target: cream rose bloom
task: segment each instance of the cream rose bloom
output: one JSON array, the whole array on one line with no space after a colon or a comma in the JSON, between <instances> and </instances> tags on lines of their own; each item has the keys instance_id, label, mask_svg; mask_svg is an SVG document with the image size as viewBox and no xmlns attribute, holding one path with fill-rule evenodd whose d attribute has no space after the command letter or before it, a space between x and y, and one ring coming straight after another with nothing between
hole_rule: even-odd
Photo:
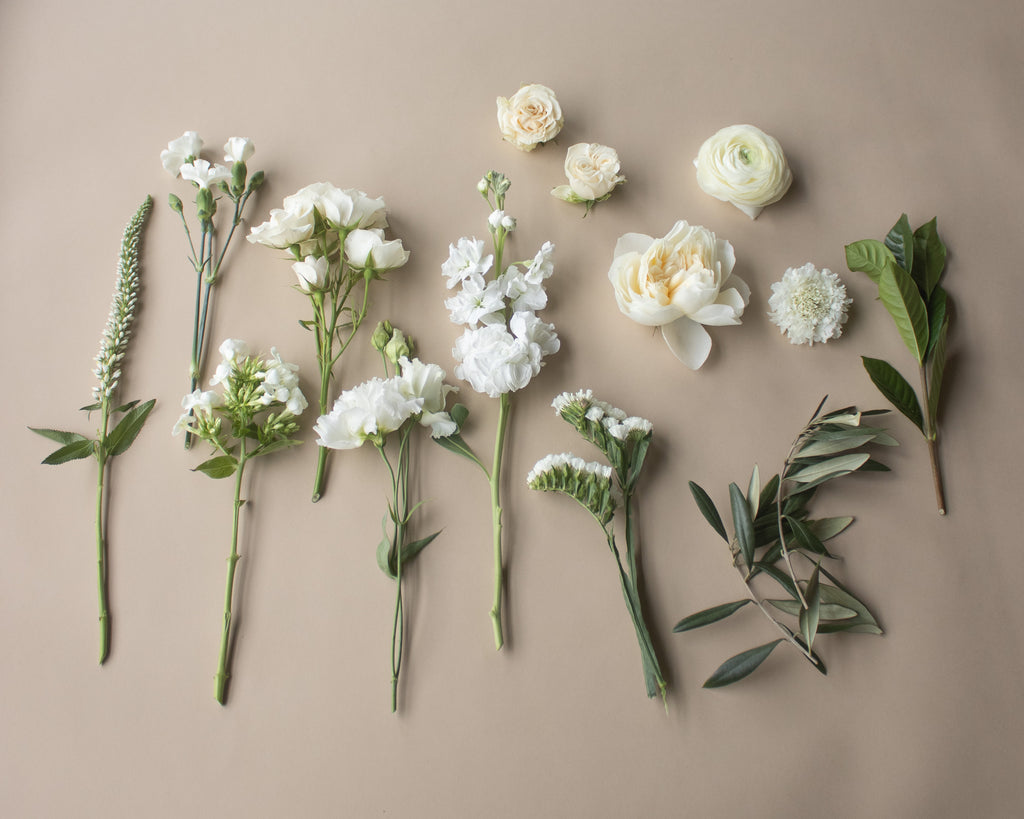
<instances>
[{"instance_id":1,"label":"cream rose bloom","mask_svg":"<svg viewBox=\"0 0 1024 819\"><path fill-rule=\"evenodd\" d=\"M564 120L560 106L553 91L544 85L532 84L521 87L511 98L497 97L497 119L503 138L520 150L531 151L538 145L554 138L563 127Z\"/></svg>"},{"instance_id":2,"label":"cream rose bloom","mask_svg":"<svg viewBox=\"0 0 1024 819\"><path fill-rule=\"evenodd\" d=\"M710 352L711 338L702 325L717 326L739 324L750 295L749 287L737 276L731 275L736 259L732 245L704 227L678 221L665 237L656 239L643 234L629 233L618 239L609 275L620 311L642 325L661 327L664 339L675 356L693 370L700 369Z\"/></svg>"},{"instance_id":3,"label":"cream rose bloom","mask_svg":"<svg viewBox=\"0 0 1024 819\"><path fill-rule=\"evenodd\" d=\"M694 162L698 184L703 191L720 200L731 203L754 220L764 207L780 200L790 187L792 176L781 146L777 140L754 126L748 125L734 125L722 129L703 143Z\"/></svg>"},{"instance_id":4,"label":"cream rose bloom","mask_svg":"<svg viewBox=\"0 0 1024 819\"><path fill-rule=\"evenodd\" d=\"M613 148L595 143L579 143L570 147L567 152L564 168L569 184L555 187L551 194L565 201L576 203L595 202L607 198L618 185L626 181L624 176L619 175L620 165L618 154Z\"/></svg>"}]
</instances>

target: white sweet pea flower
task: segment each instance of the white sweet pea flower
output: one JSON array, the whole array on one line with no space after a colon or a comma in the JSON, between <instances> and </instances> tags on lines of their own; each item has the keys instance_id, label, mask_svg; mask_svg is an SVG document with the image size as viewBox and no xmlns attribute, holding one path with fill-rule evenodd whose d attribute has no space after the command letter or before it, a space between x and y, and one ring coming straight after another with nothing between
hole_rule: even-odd
<instances>
[{"instance_id":1,"label":"white sweet pea flower","mask_svg":"<svg viewBox=\"0 0 1024 819\"><path fill-rule=\"evenodd\" d=\"M463 237L458 240L457 244L451 244L449 257L442 265L442 274L446 277L448 290L468 278L481 279L491 268L493 261L493 255L484 255L484 242L475 238Z\"/></svg>"},{"instance_id":2,"label":"white sweet pea flower","mask_svg":"<svg viewBox=\"0 0 1024 819\"><path fill-rule=\"evenodd\" d=\"M754 220L764 207L780 200L791 186L792 176L781 146L775 138L750 125L734 125L722 129L704 142L694 160L698 184L704 192L722 201L729 202Z\"/></svg>"},{"instance_id":3,"label":"white sweet pea flower","mask_svg":"<svg viewBox=\"0 0 1024 819\"><path fill-rule=\"evenodd\" d=\"M224 161L233 163L240 162L246 162L253 154L255 150L253 143L249 138L243 137L232 137L224 144Z\"/></svg>"},{"instance_id":4,"label":"white sweet pea flower","mask_svg":"<svg viewBox=\"0 0 1024 819\"><path fill-rule=\"evenodd\" d=\"M317 257L310 255L305 257L305 261L298 261L293 263L292 267L298 279L300 289L304 292L309 293L324 287L329 269L329 261L327 257Z\"/></svg>"},{"instance_id":5,"label":"white sweet pea flower","mask_svg":"<svg viewBox=\"0 0 1024 819\"><path fill-rule=\"evenodd\" d=\"M196 184L201 188L207 189L213 184L219 181L227 181L231 179L231 172L229 168L219 164L212 165L208 161L196 158L193 162L181 165L179 172L181 178Z\"/></svg>"},{"instance_id":6,"label":"white sweet pea flower","mask_svg":"<svg viewBox=\"0 0 1024 819\"><path fill-rule=\"evenodd\" d=\"M384 232L380 229L354 229L347 235L344 245L345 255L349 265L356 269L371 268L378 271L393 269L405 265L410 255L404 248L401 239L388 241L384 240Z\"/></svg>"},{"instance_id":7,"label":"white sweet pea flower","mask_svg":"<svg viewBox=\"0 0 1024 819\"><path fill-rule=\"evenodd\" d=\"M161 160L164 168L173 176L178 176L181 167L192 159L198 158L204 142L195 131L186 131L182 136L169 142L167 148L161 152Z\"/></svg>"},{"instance_id":8,"label":"white sweet pea flower","mask_svg":"<svg viewBox=\"0 0 1024 819\"><path fill-rule=\"evenodd\" d=\"M769 317L789 339L792 344L803 344L824 343L833 338L839 338L842 333L842 326L847 320L847 311L852 299L846 297L846 289L837 275L827 268L819 270L810 262L798 268L787 268L781 281L771 285L772 294L769 300Z\"/></svg>"},{"instance_id":9,"label":"white sweet pea flower","mask_svg":"<svg viewBox=\"0 0 1024 819\"><path fill-rule=\"evenodd\" d=\"M532 84L521 87L511 98L497 97L497 118L502 137L517 148L524 151L531 151L539 145L552 139L559 133L564 123L562 111L553 91L544 85Z\"/></svg>"},{"instance_id":10,"label":"white sweet pea flower","mask_svg":"<svg viewBox=\"0 0 1024 819\"><path fill-rule=\"evenodd\" d=\"M631 233L620 237L614 251L615 256L608 274L620 311L638 323L649 326L660 326L665 340L672 352L691 369L699 369L711 350L711 337L701 325L723 325L738 324L750 295L749 287L739 277L731 275L736 259L731 244L705 228L678 221L665 237L657 239L646 235Z\"/></svg>"}]
</instances>

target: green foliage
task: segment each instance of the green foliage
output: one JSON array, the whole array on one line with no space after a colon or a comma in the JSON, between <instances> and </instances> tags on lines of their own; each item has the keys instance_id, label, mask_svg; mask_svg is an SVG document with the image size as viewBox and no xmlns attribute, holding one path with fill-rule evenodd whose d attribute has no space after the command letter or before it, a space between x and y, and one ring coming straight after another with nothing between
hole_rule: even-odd
<instances>
[{"instance_id":1,"label":"green foliage","mask_svg":"<svg viewBox=\"0 0 1024 819\"><path fill-rule=\"evenodd\" d=\"M898 443L884 430L864 420L886 411L859 412L854 406L822 414L824 400L792 445L781 472L761 487L758 469L752 474L746 496L736 483L728 485L734 535L730 540L719 512L707 492L692 481L689 487L699 510L711 526L728 543L733 561L746 587L749 598L707 608L680 620L673 631L684 632L718 622L753 602L783 637L737 655L724 662L704 684L709 688L727 686L752 674L780 642L788 642L821 673L826 673L825 665L814 650L815 641L824 633L882 633L866 606L846 590L822 564L837 557L824 545L849 527L852 517L810 518L808 504L820 486L852 472L871 472L881 465L861 449L868 445L894 446ZM759 576L785 593L784 599L767 599L759 593ZM796 621L788 624L779 618L784 615ZM805 567L805 575L798 572L799 566Z\"/></svg>"}]
</instances>

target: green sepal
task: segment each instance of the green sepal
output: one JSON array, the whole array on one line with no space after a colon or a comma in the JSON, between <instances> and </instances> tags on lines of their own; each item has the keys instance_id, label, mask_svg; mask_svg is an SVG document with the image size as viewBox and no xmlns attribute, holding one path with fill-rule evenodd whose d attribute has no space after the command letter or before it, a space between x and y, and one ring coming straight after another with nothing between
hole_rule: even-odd
<instances>
[{"instance_id":1,"label":"green sepal","mask_svg":"<svg viewBox=\"0 0 1024 819\"><path fill-rule=\"evenodd\" d=\"M899 372L889 364L882 360L862 356L862 361L867 372L873 383L893 406L918 427L919 430L924 431L924 422L919 401L913 388Z\"/></svg>"},{"instance_id":2,"label":"green sepal","mask_svg":"<svg viewBox=\"0 0 1024 819\"><path fill-rule=\"evenodd\" d=\"M847 264L850 270L866 273L877 285L884 270L895 263L895 257L882 241L868 239L855 242L845 246Z\"/></svg>"},{"instance_id":3,"label":"green sepal","mask_svg":"<svg viewBox=\"0 0 1024 819\"><path fill-rule=\"evenodd\" d=\"M893 265L884 270L878 282L880 298L893 319L903 341L918 363L922 363L928 344L928 313L920 292L909 274L900 267Z\"/></svg>"},{"instance_id":4,"label":"green sepal","mask_svg":"<svg viewBox=\"0 0 1024 819\"><path fill-rule=\"evenodd\" d=\"M87 440L84 436L78 433L57 430L46 428L39 428L27 427L32 431L48 439L59 443L65 445Z\"/></svg>"},{"instance_id":5,"label":"green sepal","mask_svg":"<svg viewBox=\"0 0 1024 819\"><path fill-rule=\"evenodd\" d=\"M707 492L693 481L689 481L689 487L696 503L702 514L708 522L723 539L727 542L729 541L723 521L716 507Z\"/></svg>"},{"instance_id":6,"label":"green sepal","mask_svg":"<svg viewBox=\"0 0 1024 819\"><path fill-rule=\"evenodd\" d=\"M741 600L712 607L690 615L680 620L673 629L673 633L680 633L705 626L724 619L728 617L750 602L750 598Z\"/></svg>"},{"instance_id":7,"label":"green sepal","mask_svg":"<svg viewBox=\"0 0 1024 819\"><path fill-rule=\"evenodd\" d=\"M113 457L122 453L130 447L141 430L149 414L155 405L155 399L150 399L149 401L134 407L123 416L115 428L108 433L104 442L109 457Z\"/></svg>"},{"instance_id":8,"label":"green sepal","mask_svg":"<svg viewBox=\"0 0 1024 819\"><path fill-rule=\"evenodd\" d=\"M96 453L96 442L88 439L81 439L68 444L53 452L42 461L43 464L50 465L58 465L70 461L82 459L92 456Z\"/></svg>"},{"instance_id":9,"label":"green sepal","mask_svg":"<svg viewBox=\"0 0 1024 819\"><path fill-rule=\"evenodd\" d=\"M755 543L752 519L751 521L749 506L742 492L735 483L731 483L729 487L731 508L733 517L734 529L739 546L748 570L752 569L754 562L754 555Z\"/></svg>"},{"instance_id":10,"label":"green sepal","mask_svg":"<svg viewBox=\"0 0 1024 819\"><path fill-rule=\"evenodd\" d=\"M775 647L784 640L780 638L768 643L748 650L734 656L723 663L703 684L703 688L716 688L732 684L744 678L753 672L770 654Z\"/></svg>"},{"instance_id":11,"label":"green sepal","mask_svg":"<svg viewBox=\"0 0 1024 819\"><path fill-rule=\"evenodd\" d=\"M911 229L907 215L903 213L897 222L890 230L883 242L892 253L898 266L905 271L912 272L914 259L914 235Z\"/></svg>"},{"instance_id":12,"label":"green sepal","mask_svg":"<svg viewBox=\"0 0 1024 819\"><path fill-rule=\"evenodd\" d=\"M947 249L940 239L937 232L937 219L934 218L914 231L914 245L915 251L913 275L916 281L923 285L922 289L927 296L932 294L941 278L946 263Z\"/></svg>"},{"instance_id":13,"label":"green sepal","mask_svg":"<svg viewBox=\"0 0 1024 819\"><path fill-rule=\"evenodd\" d=\"M215 479L221 479L229 477L235 474L238 465L238 461L234 456L228 455L220 455L207 460L195 467L192 471L199 471Z\"/></svg>"}]
</instances>

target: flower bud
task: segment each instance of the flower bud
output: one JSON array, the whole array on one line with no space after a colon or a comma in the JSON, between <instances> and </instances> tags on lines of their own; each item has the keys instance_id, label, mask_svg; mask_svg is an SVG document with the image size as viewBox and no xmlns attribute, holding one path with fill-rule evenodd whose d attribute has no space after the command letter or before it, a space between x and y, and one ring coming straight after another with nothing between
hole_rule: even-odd
<instances>
[{"instance_id":1,"label":"flower bud","mask_svg":"<svg viewBox=\"0 0 1024 819\"><path fill-rule=\"evenodd\" d=\"M411 343L399 329L394 329L390 340L384 347L383 353L388 360L393 364L397 364L401 357L411 355Z\"/></svg>"},{"instance_id":2,"label":"flower bud","mask_svg":"<svg viewBox=\"0 0 1024 819\"><path fill-rule=\"evenodd\" d=\"M251 193L259 189L263 184L265 180L265 176L263 170L258 170L250 177L249 182L248 191Z\"/></svg>"},{"instance_id":3,"label":"flower bud","mask_svg":"<svg viewBox=\"0 0 1024 819\"><path fill-rule=\"evenodd\" d=\"M245 190L247 174L247 168L245 162L239 161L232 164L232 176L230 190L230 194L234 197L240 197Z\"/></svg>"},{"instance_id":4,"label":"flower bud","mask_svg":"<svg viewBox=\"0 0 1024 819\"><path fill-rule=\"evenodd\" d=\"M477 189L479 193L484 194L488 191L489 187L489 183L486 177L480 180L477 184Z\"/></svg>"},{"instance_id":5,"label":"flower bud","mask_svg":"<svg viewBox=\"0 0 1024 819\"><path fill-rule=\"evenodd\" d=\"M385 320L378 323L371 337L371 344L373 348L379 352L383 352L385 347L391 339L393 331L393 327L389 321Z\"/></svg>"},{"instance_id":6,"label":"flower bud","mask_svg":"<svg viewBox=\"0 0 1024 819\"><path fill-rule=\"evenodd\" d=\"M206 188L199 188L197 192L196 202L197 208L197 216L201 222L210 223L216 211L216 201L210 190Z\"/></svg>"},{"instance_id":7,"label":"flower bud","mask_svg":"<svg viewBox=\"0 0 1024 819\"><path fill-rule=\"evenodd\" d=\"M168 202L171 209L175 212L181 214L183 211L183 206L179 197L172 193L168 198Z\"/></svg>"}]
</instances>

